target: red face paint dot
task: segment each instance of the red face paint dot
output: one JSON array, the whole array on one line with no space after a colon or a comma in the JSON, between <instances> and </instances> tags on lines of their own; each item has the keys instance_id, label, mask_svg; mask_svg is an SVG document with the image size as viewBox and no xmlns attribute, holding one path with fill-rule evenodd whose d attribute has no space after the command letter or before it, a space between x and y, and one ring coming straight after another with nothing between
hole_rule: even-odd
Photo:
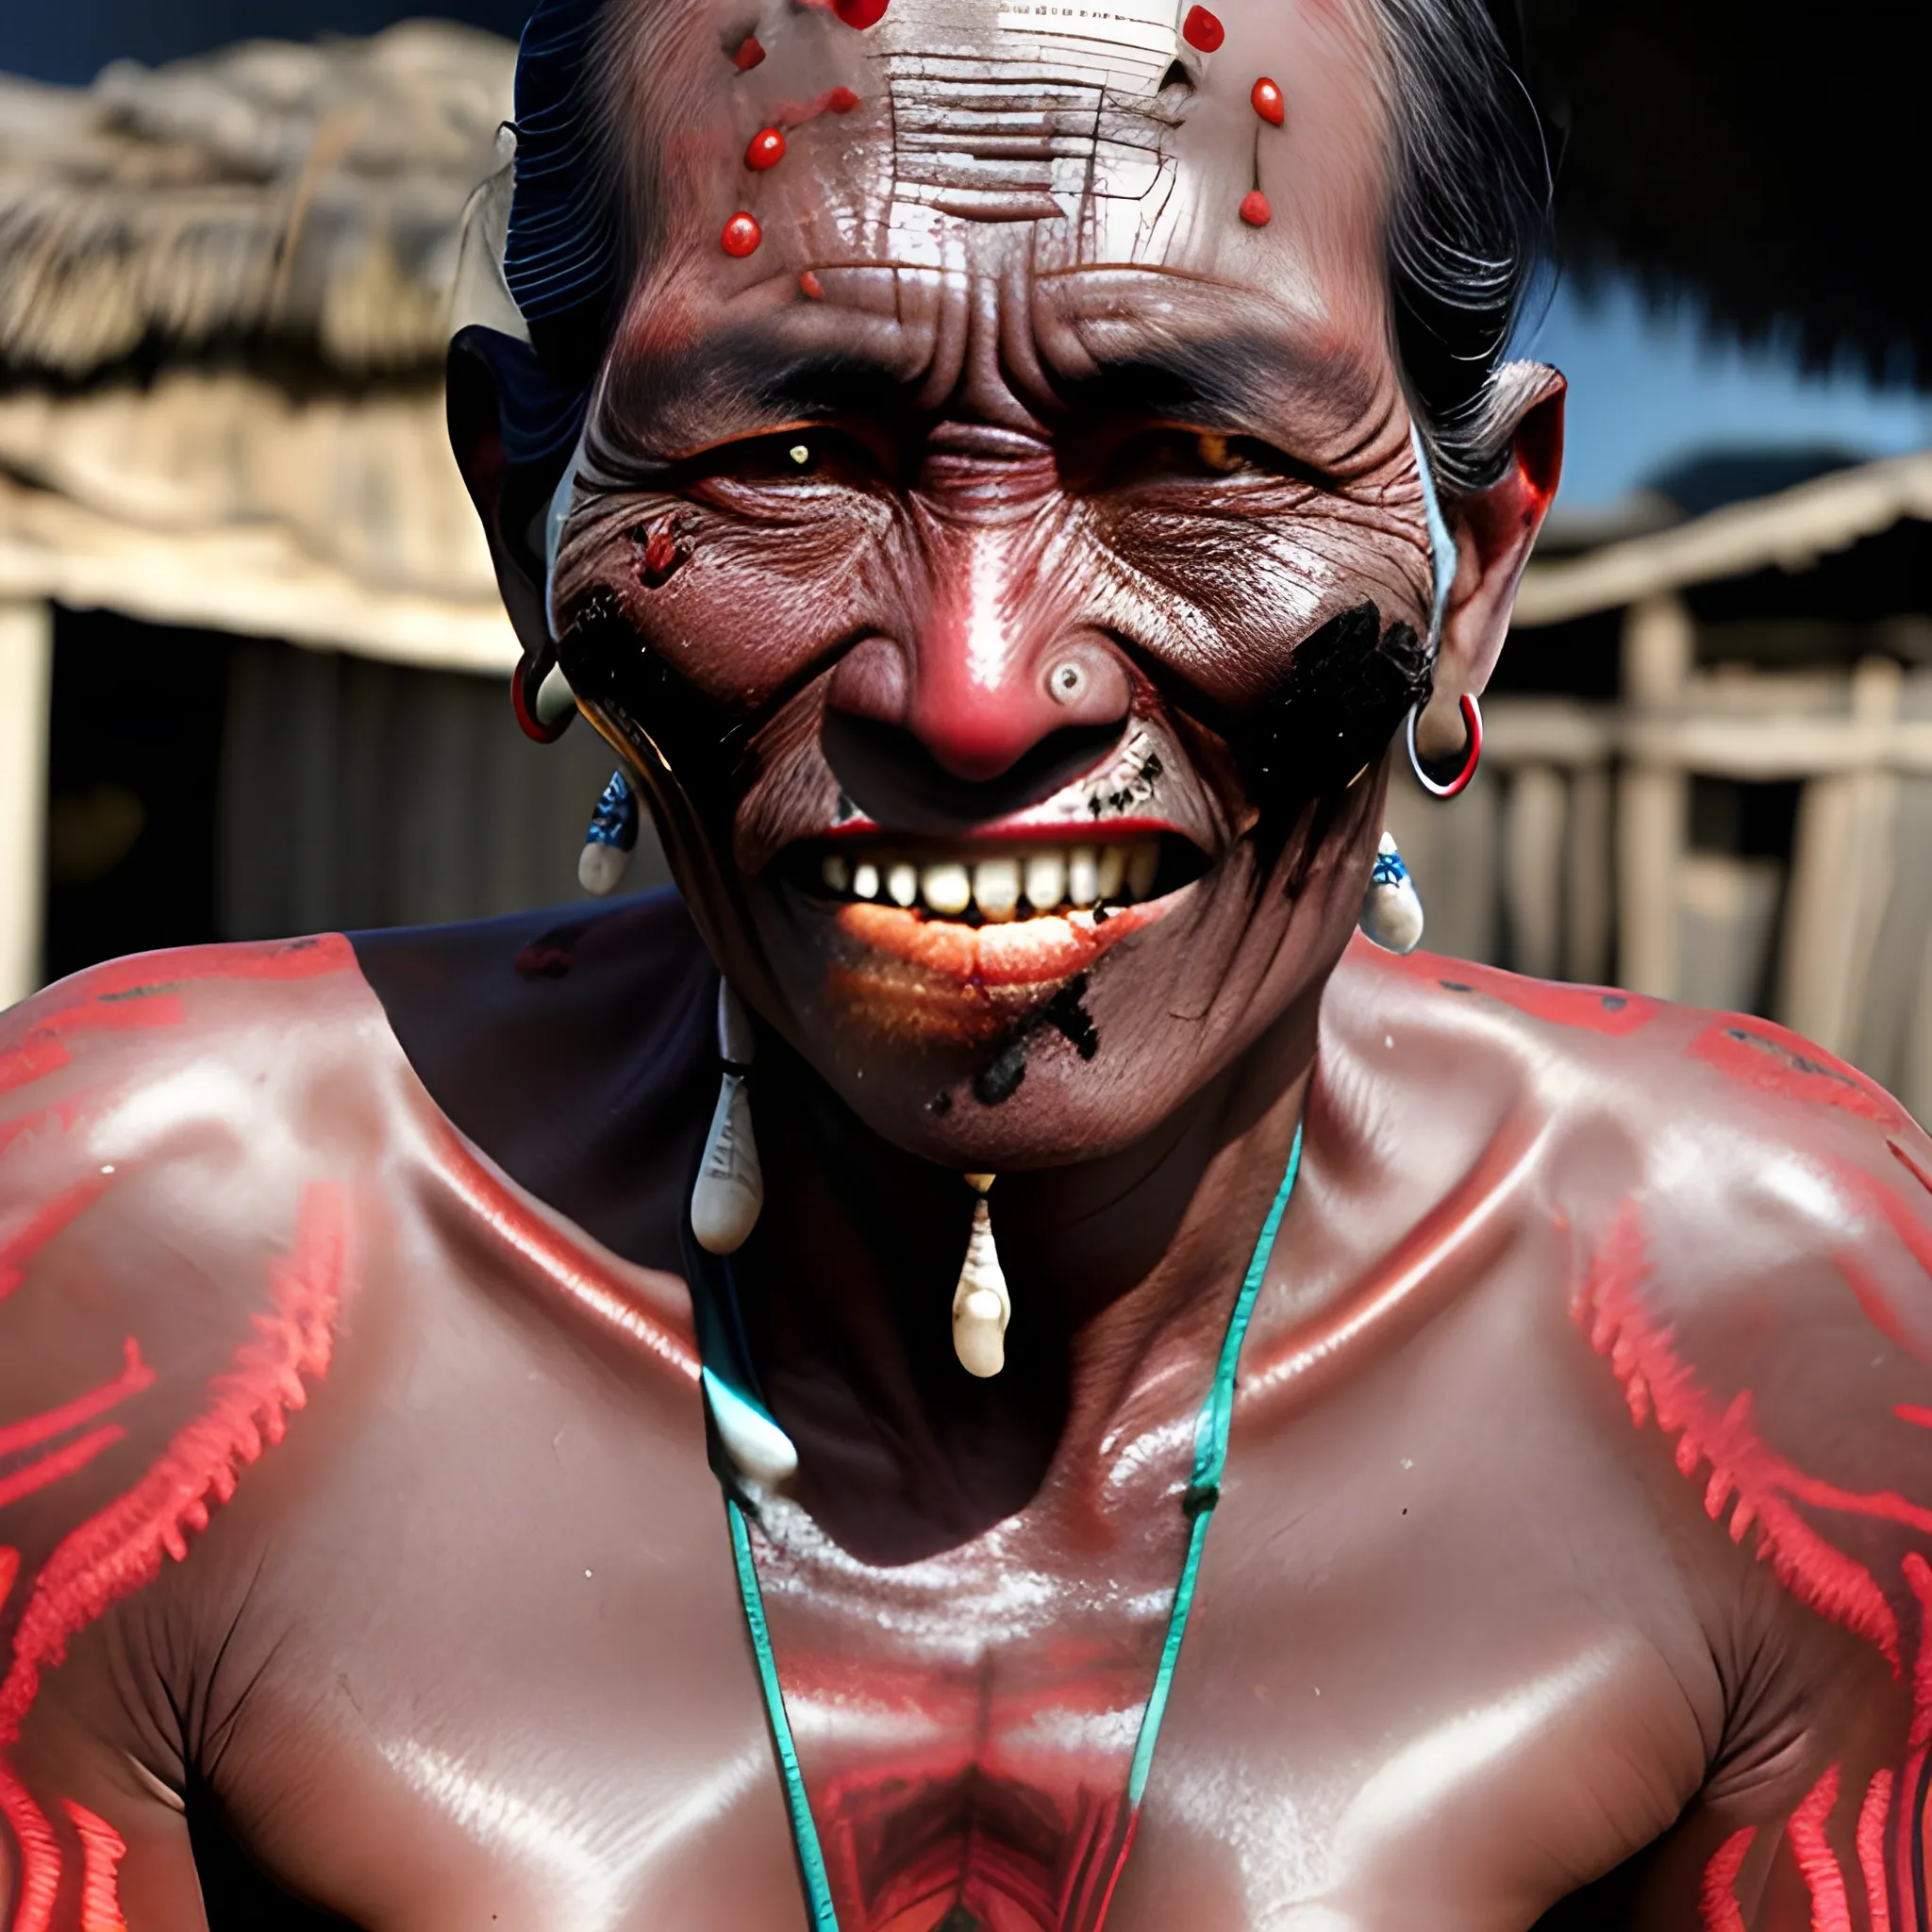
<instances>
[{"instance_id":1,"label":"red face paint dot","mask_svg":"<svg viewBox=\"0 0 1932 1932\"><path fill-rule=\"evenodd\" d=\"M1281 90L1274 80L1265 76L1257 79L1252 90L1251 98L1254 108L1259 117L1275 126L1282 126L1285 119L1285 103Z\"/></svg>"},{"instance_id":2,"label":"red face paint dot","mask_svg":"<svg viewBox=\"0 0 1932 1932\"><path fill-rule=\"evenodd\" d=\"M764 171L776 165L785 157L786 142L783 132L775 126L769 126L760 130L752 138L744 156L745 166L752 171Z\"/></svg>"},{"instance_id":3,"label":"red face paint dot","mask_svg":"<svg viewBox=\"0 0 1932 1932\"><path fill-rule=\"evenodd\" d=\"M1182 36L1189 45L1202 52L1212 53L1224 43L1224 28L1221 20L1205 7L1194 5L1189 10L1182 24Z\"/></svg>"},{"instance_id":4,"label":"red face paint dot","mask_svg":"<svg viewBox=\"0 0 1932 1932\"><path fill-rule=\"evenodd\" d=\"M747 212L741 211L732 215L725 225L722 235L722 245L725 253L737 258L748 257L759 246L762 233L756 219Z\"/></svg>"},{"instance_id":5,"label":"red face paint dot","mask_svg":"<svg viewBox=\"0 0 1932 1932\"><path fill-rule=\"evenodd\" d=\"M741 72L748 71L759 65L765 58L765 51L755 36L747 36L733 57L733 64Z\"/></svg>"},{"instance_id":6,"label":"red face paint dot","mask_svg":"<svg viewBox=\"0 0 1932 1932\"><path fill-rule=\"evenodd\" d=\"M1249 225L1259 227L1267 225L1272 218L1272 208L1267 197L1258 189L1250 192L1243 198L1240 206L1241 219Z\"/></svg>"},{"instance_id":7,"label":"red face paint dot","mask_svg":"<svg viewBox=\"0 0 1932 1932\"><path fill-rule=\"evenodd\" d=\"M799 279L799 286L802 292L808 298L815 301L824 299L824 291L822 284L814 273L808 270L801 273Z\"/></svg>"},{"instance_id":8,"label":"red face paint dot","mask_svg":"<svg viewBox=\"0 0 1932 1932\"><path fill-rule=\"evenodd\" d=\"M826 107L832 111L842 114L853 110L859 105L859 97L851 88L841 85L831 90L826 97Z\"/></svg>"},{"instance_id":9,"label":"red face paint dot","mask_svg":"<svg viewBox=\"0 0 1932 1932\"><path fill-rule=\"evenodd\" d=\"M833 9L839 18L849 26L863 30L874 25L885 16L889 0L832 0Z\"/></svg>"}]
</instances>

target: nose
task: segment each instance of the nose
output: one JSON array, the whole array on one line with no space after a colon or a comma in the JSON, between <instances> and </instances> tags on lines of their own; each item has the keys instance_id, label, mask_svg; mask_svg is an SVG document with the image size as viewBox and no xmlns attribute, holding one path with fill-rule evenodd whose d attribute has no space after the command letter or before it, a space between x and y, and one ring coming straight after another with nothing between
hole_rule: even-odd
<instances>
[{"instance_id":1,"label":"nose","mask_svg":"<svg viewBox=\"0 0 1932 1932\"><path fill-rule=\"evenodd\" d=\"M964 552L937 561L930 615L910 641L877 635L849 650L835 673L828 692L829 708L847 719L904 731L942 772L974 786L1005 777L1063 734L1089 745L1110 727L1116 734L1127 718L1131 690L1124 663L1113 643L1093 628L1059 624L1004 563L1002 532L979 531Z\"/></svg>"}]
</instances>

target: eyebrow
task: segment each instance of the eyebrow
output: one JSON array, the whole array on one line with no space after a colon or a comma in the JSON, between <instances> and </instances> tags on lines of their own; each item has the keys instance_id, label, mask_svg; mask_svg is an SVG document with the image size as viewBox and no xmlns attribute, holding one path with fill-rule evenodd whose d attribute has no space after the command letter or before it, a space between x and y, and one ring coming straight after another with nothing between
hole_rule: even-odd
<instances>
[{"instance_id":1,"label":"eyebrow","mask_svg":"<svg viewBox=\"0 0 1932 1932\"><path fill-rule=\"evenodd\" d=\"M653 441L676 450L661 458L668 466L691 452L807 422L898 414L925 372L853 342L836 348L786 341L780 333L753 328L727 330L669 357L641 358L624 371L609 393L616 427L648 428ZM1343 416L1374 388L1371 375L1349 354L1314 359L1283 331L1249 325L1173 331L1150 318L1123 317L1105 332L1124 338L1110 354L1081 331L1090 367L1058 375L1048 369L1052 395L1022 398L1049 421L1113 408L1196 423L1206 429L1264 434L1315 399Z\"/></svg>"}]
</instances>

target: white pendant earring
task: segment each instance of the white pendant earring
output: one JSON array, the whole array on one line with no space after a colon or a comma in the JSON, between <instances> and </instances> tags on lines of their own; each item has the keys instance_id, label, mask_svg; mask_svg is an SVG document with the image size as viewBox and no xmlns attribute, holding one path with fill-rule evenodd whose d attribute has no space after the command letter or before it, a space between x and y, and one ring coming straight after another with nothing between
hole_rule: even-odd
<instances>
[{"instance_id":1,"label":"white pendant earring","mask_svg":"<svg viewBox=\"0 0 1932 1932\"><path fill-rule=\"evenodd\" d=\"M1005 1366L1005 1335L1011 1317L1010 1298L995 1245L986 1196L996 1176L974 1174L965 1177L977 1193L968 1246L952 1301L952 1333L957 1358L968 1373L982 1379L998 1375Z\"/></svg>"},{"instance_id":2,"label":"white pendant earring","mask_svg":"<svg viewBox=\"0 0 1932 1932\"><path fill-rule=\"evenodd\" d=\"M1424 912L1416 889L1391 836L1386 830L1382 834L1377 856L1364 897L1359 921L1360 930L1373 943L1392 953L1406 955L1416 950L1424 933Z\"/></svg>"},{"instance_id":3,"label":"white pendant earring","mask_svg":"<svg viewBox=\"0 0 1932 1932\"><path fill-rule=\"evenodd\" d=\"M754 1133L746 1077L754 1057L755 1041L747 1014L727 982L720 981L717 1019L719 1057L723 1064L720 1090L691 1206L692 1231L701 1247L715 1255L732 1255L748 1240L761 1210L765 1191Z\"/></svg>"}]
</instances>

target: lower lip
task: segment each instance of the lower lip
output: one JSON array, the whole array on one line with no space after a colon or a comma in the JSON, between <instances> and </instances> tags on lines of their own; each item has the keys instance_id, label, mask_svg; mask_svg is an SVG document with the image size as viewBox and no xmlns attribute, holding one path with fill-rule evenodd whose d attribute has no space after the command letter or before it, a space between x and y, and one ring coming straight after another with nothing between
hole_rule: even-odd
<instances>
[{"instance_id":1,"label":"lower lip","mask_svg":"<svg viewBox=\"0 0 1932 1932\"><path fill-rule=\"evenodd\" d=\"M921 916L911 911L870 903L848 903L839 908L835 920L840 933L878 954L899 960L959 986L999 991L1051 985L1090 968L1120 941L1160 921L1171 904L1165 900L1112 911L1104 922L1051 916L976 927Z\"/></svg>"}]
</instances>

